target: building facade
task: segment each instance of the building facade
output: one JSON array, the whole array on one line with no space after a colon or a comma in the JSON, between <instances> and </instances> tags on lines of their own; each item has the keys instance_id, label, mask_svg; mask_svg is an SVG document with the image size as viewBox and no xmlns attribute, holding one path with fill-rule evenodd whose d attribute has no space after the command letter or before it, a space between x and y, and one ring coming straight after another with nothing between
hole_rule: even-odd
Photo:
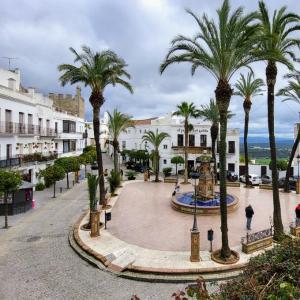
<instances>
[{"instance_id":1,"label":"building facade","mask_svg":"<svg viewBox=\"0 0 300 300\"><path fill-rule=\"evenodd\" d=\"M11 71L0 69L0 168L18 168L23 175L24 179L32 183L38 182L37 173L51 163L55 157L79 155L82 151L85 145L83 135L85 127L84 119L55 107L52 99L38 92L33 88L24 88L21 84L19 70Z\"/></svg>"},{"instance_id":2,"label":"building facade","mask_svg":"<svg viewBox=\"0 0 300 300\"><path fill-rule=\"evenodd\" d=\"M172 157L179 155L184 156L184 122L183 118L174 116L171 113L166 116L141 120L135 120L135 128L129 128L124 132L121 133L119 138L120 150L128 149L129 150L136 149L134 150L144 149L151 153L153 149L152 145L143 142L142 137L148 131L167 132L170 136L161 143L159 150L161 158L160 161L160 170L166 167L171 167L175 173L175 166L171 162ZM211 141L210 130L211 124L200 119L191 119L190 122L193 126L193 130L189 132L188 163L189 167L192 168L196 166L196 158L203 153L211 151ZM238 174L239 172L239 139L240 131L236 127L235 129L228 129L227 134L227 169ZM109 151L111 154L113 150L111 144L109 147ZM218 153L218 149L216 149L217 153L217 164L219 160Z\"/></svg>"}]
</instances>

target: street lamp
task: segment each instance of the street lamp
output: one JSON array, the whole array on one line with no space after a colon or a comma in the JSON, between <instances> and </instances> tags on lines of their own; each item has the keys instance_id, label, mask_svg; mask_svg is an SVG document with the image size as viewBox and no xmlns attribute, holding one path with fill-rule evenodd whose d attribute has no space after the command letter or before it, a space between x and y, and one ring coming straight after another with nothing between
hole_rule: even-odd
<instances>
[{"instance_id":1,"label":"street lamp","mask_svg":"<svg viewBox=\"0 0 300 300\"><path fill-rule=\"evenodd\" d=\"M193 262L199 262L200 260L200 254L199 256L200 248L200 241L199 232L197 224L197 216L196 218L197 208L196 206L197 202L197 181L201 175L197 172L193 172L190 174L192 179L194 179L194 215L193 226L191 230L191 252L190 261Z\"/></svg>"}]
</instances>

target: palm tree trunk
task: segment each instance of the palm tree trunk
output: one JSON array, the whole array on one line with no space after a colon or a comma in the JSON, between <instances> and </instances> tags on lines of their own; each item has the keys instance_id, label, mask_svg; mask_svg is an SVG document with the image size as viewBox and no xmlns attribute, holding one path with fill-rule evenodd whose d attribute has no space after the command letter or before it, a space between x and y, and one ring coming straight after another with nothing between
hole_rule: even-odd
<instances>
[{"instance_id":1,"label":"palm tree trunk","mask_svg":"<svg viewBox=\"0 0 300 300\"><path fill-rule=\"evenodd\" d=\"M277 72L277 68L275 62L269 61L266 70L266 76L268 88L268 120L269 138L271 157L272 178L273 196L273 207L274 237L275 240L279 240L283 234L283 227L281 215L281 211L279 195L278 182L277 162L276 151L276 147L274 127L274 88L276 81Z\"/></svg>"},{"instance_id":2,"label":"palm tree trunk","mask_svg":"<svg viewBox=\"0 0 300 300\"><path fill-rule=\"evenodd\" d=\"M118 172L118 141L114 139L113 144L113 148L114 164L114 168L115 172Z\"/></svg>"},{"instance_id":3,"label":"palm tree trunk","mask_svg":"<svg viewBox=\"0 0 300 300\"><path fill-rule=\"evenodd\" d=\"M69 179L68 172L66 173L67 181L67 189L69 189Z\"/></svg>"},{"instance_id":4,"label":"palm tree trunk","mask_svg":"<svg viewBox=\"0 0 300 300\"><path fill-rule=\"evenodd\" d=\"M101 147L99 140L100 132L100 120L99 122L100 107L104 101L104 99L102 95L94 95L93 92L90 97L90 101L92 105L93 109L93 126L95 142L98 170L99 181L100 205L105 205L105 188L104 184L103 165Z\"/></svg>"},{"instance_id":5,"label":"palm tree trunk","mask_svg":"<svg viewBox=\"0 0 300 300\"><path fill-rule=\"evenodd\" d=\"M185 133L185 143L184 148L185 164L184 181L184 183L188 183L188 154L187 150L188 144L188 121L186 117L185 119L184 127Z\"/></svg>"},{"instance_id":6,"label":"palm tree trunk","mask_svg":"<svg viewBox=\"0 0 300 300\"><path fill-rule=\"evenodd\" d=\"M214 177L217 178L217 169L216 154L215 149L216 151L216 143L218 135L218 129L219 131L218 124L213 123L210 129L210 130L212 145L212 157L214 161Z\"/></svg>"},{"instance_id":7,"label":"palm tree trunk","mask_svg":"<svg viewBox=\"0 0 300 300\"><path fill-rule=\"evenodd\" d=\"M291 167L295 154L299 144L300 138L300 127L298 127L297 137L296 138L293 145L292 150L290 155L288 164L286 174L284 185L284 192L289 192L289 182Z\"/></svg>"},{"instance_id":8,"label":"palm tree trunk","mask_svg":"<svg viewBox=\"0 0 300 300\"><path fill-rule=\"evenodd\" d=\"M244 146L245 164L245 175L246 187L248 187L250 186L249 179L249 165L248 148L248 141L247 143L248 135L249 116L249 109L250 111L249 104L250 103L245 103L247 101L244 101L244 109L245 114L244 127ZM251 105L250 106L251 108Z\"/></svg>"},{"instance_id":9,"label":"palm tree trunk","mask_svg":"<svg viewBox=\"0 0 300 300\"><path fill-rule=\"evenodd\" d=\"M8 193L6 192L4 192L5 209L5 224L4 228L7 229L8 227Z\"/></svg>"},{"instance_id":10,"label":"palm tree trunk","mask_svg":"<svg viewBox=\"0 0 300 300\"><path fill-rule=\"evenodd\" d=\"M221 223L222 240L221 257L225 259L229 258L231 254L231 251L229 247L228 235L227 212L227 203L226 199L227 195L226 178L226 150L227 118L228 109L232 92L232 90L228 82L220 81L219 82L215 92L216 96L216 100L218 107L220 115L220 144L219 151L220 173L220 201Z\"/></svg>"},{"instance_id":11,"label":"palm tree trunk","mask_svg":"<svg viewBox=\"0 0 300 300\"><path fill-rule=\"evenodd\" d=\"M159 182L159 154L157 149L155 152L154 160L155 162L155 182Z\"/></svg>"},{"instance_id":12,"label":"palm tree trunk","mask_svg":"<svg viewBox=\"0 0 300 300\"><path fill-rule=\"evenodd\" d=\"M56 182L54 182L53 187L53 198L56 198L55 192L56 190Z\"/></svg>"}]
</instances>

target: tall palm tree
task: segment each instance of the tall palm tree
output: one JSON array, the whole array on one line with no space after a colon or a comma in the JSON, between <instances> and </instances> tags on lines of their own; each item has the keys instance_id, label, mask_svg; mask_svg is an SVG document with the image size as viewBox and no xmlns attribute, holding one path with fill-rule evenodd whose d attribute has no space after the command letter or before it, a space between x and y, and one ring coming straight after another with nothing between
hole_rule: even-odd
<instances>
[{"instance_id":1,"label":"tall palm tree","mask_svg":"<svg viewBox=\"0 0 300 300\"><path fill-rule=\"evenodd\" d=\"M100 109L105 100L103 93L106 87L111 85L113 86L120 85L124 87L132 93L133 91L132 87L126 79L130 79L130 75L125 69L127 66L124 60L112 51L108 50L94 53L88 46L82 46L82 53L78 53L75 49L71 47L70 50L75 56L74 63L79 63L79 66L68 64L62 64L58 66L58 70L63 73L59 79L63 87L68 83L72 84L81 82L86 86L90 86L91 92L89 99L93 109L93 127L96 148L99 180L100 200L100 204L105 204L105 193L101 147L99 142L100 130L100 124L99 119Z\"/></svg>"},{"instance_id":2,"label":"tall palm tree","mask_svg":"<svg viewBox=\"0 0 300 300\"><path fill-rule=\"evenodd\" d=\"M294 52L294 48L300 46L300 40L294 37L294 34L300 29L299 22L300 18L297 14L286 12L286 6L274 11L273 16L270 16L264 2L260 0L258 18L260 25L260 30L258 30L258 36L256 37L257 45L253 53L256 57L257 60L265 61L267 62L266 71L266 80L268 91L268 122L269 140L271 156L272 182L273 192L273 203L274 209L273 213L274 231L274 239L279 240L283 234L283 228L278 186L278 179L276 150L276 146L274 128L274 91L277 74L277 63L281 63L293 71L293 66L292 61L296 59Z\"/></svg>"},{"instance_id":3,"label":"tall palm tree","mask_svg":"<svg viewBox=\"0 0 300 300\"><path fill-rule=\"evenodd\" d=\"M169 134L164 132L158 133L158 131L157 129L155 134L153 131L148 131L144 134L142 138L144 143L146 141L152 144L154 148L154 149L152 152L153 163L153 167L155 174L155 182L159 182L159 162L160 158L159 151L159 147L162 142L165 138L169 137Z\"/></svg>"},{"instance_id":4,"label":"tall palm tree","mask_svg":"<svg viewBox=\"0 0 300 300\"><path fill-rule=\"evenodd\" d=\"M237 91L233 94L243 97L244 100L243 105L245 115L244 122L244 149L245 165L245 169L246 187L250 187L249 178L249 167L248 144L248 140L247 142L248 136L249 115L251 108L252 104L252 100L251 98L262 94L263 90L261 88L264 84L262 79L254 79L254 73L250 72L247 74L247 78L241 73L240 78L235 85Z\"/></svg>"},{"instance_id":5,"label":"tall palm tree","mask_svg":"<svg viewBox=\"0 0 300 300\"><path fill-rule=\"evenodd\" d=\"M283 77L287 78L291 78L292 79L288 81L288 85L284 88L280 89L278 93L277 92L277 96L281 96L286 97L282 100L283 102L288 101L293 101L299 104L300 104L300 72L296 70L296 72L289 74L288 74ZM297 149L299 144L300 138L300 127L298 126L297 130L298 130L296 139L295 139L289 159L284 185L284 191L288 193L290 189L289 182L291 167Z\"/></svg>"},{"instance_id":6,"label":"tall palm tree","mask_svg":"<svg viewBox=\"0 0 300 300\"><path fill-rule=\"evenodd\" d=\"M118 156L119 148L119 142L118 140L120 133L130 127L134 127L134 123L131 116L124 114L120 112L116 109L115 108L112 114L108 112L108 127L112 138L112 142L114 154L114 168L115 172L119 172Z\"/></svg>"},{"instance_id":7,"label":"tall palm tree","mask_svg":"<svg viewBox=\"0 0 300 300\"><path fill-rule=\"evenodd\" d=\"M193 130L193 128L192 124L189 124L189 120L191 117L195 118L199 117L200 111L195 107L194 103L192 103L182 102L181 104L177 105L177 109L173 114L173 116L180 116L184 117L184 136L185 140L184 147L184 156L185 166L184 179L184 183L188 183L188 145L189 131Z\"/></svg>"},{"instance_id":8,"label":"tall palm tree","mask_svg":"<svg viewBox=\"0 0 300 300\"><path fill-rule=\"evenodd\" d=\"M216 151L216 143L218 136L219 132L219 128L220 116L218 107L214 99L210 99L210 100L209 104L201 105L200 110L200 116L205 120L203 121L208 121L212 123L211 127L210 128L210 132L212 144L211 150L212 148L212 157L214 161L214 172L216 177L217 172ZM229 111L228 111L227 115L227 119L229 119L235 115Z\"/></svg>"},{"instance_id":9,"label":"tall palm tree","mask_svg":"<svg viewBox=\"0 0 300 300\"><path fill-rule=\"evenodd\" d=\"M221 221L222 241L221 258L226 259L230 257L231 253L228 240L227 209L226 197L227 193L226 184L226 145L227 117L228 109L233 91L230 84L230 80L235 73L241 68L246 66L253 61L250 51L254 46L253 38L257 29L256 25L251 24L257 13L252 13L244 15L241 7L230 13L229 0L224 0L221 8L217 10L218 22L209 19L205 14L201 17L198 16L191 11L187 11L195 20L199 27L198 31L194 37L177 36L172 42L171 47L163 63L160 68L161 74L170 65L174 63L185 62L191 63L191 71L193 76L197 69L201 67L209 72L216 79L217 85L215 92L216 100L220 114L220 199Z\"/></svg>"}]
</instances>

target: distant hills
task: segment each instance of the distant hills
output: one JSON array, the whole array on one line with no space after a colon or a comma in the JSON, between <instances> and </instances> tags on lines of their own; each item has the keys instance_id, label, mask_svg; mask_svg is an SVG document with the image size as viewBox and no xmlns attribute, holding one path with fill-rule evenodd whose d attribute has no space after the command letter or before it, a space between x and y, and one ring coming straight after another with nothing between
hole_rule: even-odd
<instances>
[{"instance_id":1,"label":"distant hills","mask_svg":"<svg viewBox=\"0 0 300 300\"><path fill-rule=\"evenodd\" d=\"M251 143L256 144L269 143L269 141L268 137L264 137L258 136L259 137L251 136L253 137L248 137L248 143L253 144ZM292 140L294 139L282 138L276 138L276 143L279 144L288 144L292 145L294 141ZM240 143L243 143L243 137L240 137Z\"/></svg>"}]
</instances>

